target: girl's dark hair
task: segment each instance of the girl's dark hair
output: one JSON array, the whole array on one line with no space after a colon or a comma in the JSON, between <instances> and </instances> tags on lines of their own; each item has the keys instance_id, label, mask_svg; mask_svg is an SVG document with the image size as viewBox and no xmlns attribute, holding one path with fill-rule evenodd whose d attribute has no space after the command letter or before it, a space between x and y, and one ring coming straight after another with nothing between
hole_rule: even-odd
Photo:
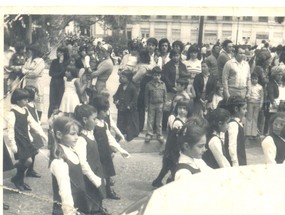
<instances>
[{"instance_id":1,"label":"girl's dark hair","mask_svg":"<svg viewBox=\"0 0 285 215\"><path fill-rule=\"evenodd\" d=\"M222 108L224 108L230 112L232 116L233 115L237 114L236 113L235 107L236 108L237 106L238 110L245 105L246 105L246 100L244 99L240 96L230 96L226 102L225 107Z\"/></svg>"},{"instance_id":2,"label":"girl's dark hair","mask_svg":"<svg viewBox=\"0 0 285 215\"><path fill-rule=\"evenodd\" d=\"M175 55L179 54L180 56L181 52L179 52L179 51L175 49L171 49L169 54L169 58L172 59Z\"/></svg>"},{"instance_id":3,"label":"girl's dark hair","mask_svg":"<svg viewBox=\"0 0 285 215\"><path fill-rule=\"evenodd\" d=\"M194 52L195 53L199 54L200 51L198 45L194 44L190 46L187 52L187 60L191 59L190 58L190 54Z\"/></svg>"},{"instance_id":4,"label":"girl's dark hair","mask_svg":"<svg viewBox=\"0 0 285 215\"><path fill-rule=\"evenodd\" d=\"M150 58L149 53L147 49L142 49L141 51L140 49L139 55L139 59L140 63L142 63L149 64L150 62Z\"/></svg>"},{"instance_id":5,"label":"girl's dark hair","mask_svg":"<svg viewBox=\"0 0 285 215\"><path fill-rule=\"evenodd\" d=\"M34 101L35 97L35 96L38 92L38 89L36 87L32 86L25 86L24 89L25 89L29 92L30 98L29 96L29 101Z\"/></svg>"},{"instance_id":6,"label":"girl's dark hair","mask_svg":"<svg viewBox=\"0 0 285 215\"><path fill-rule=\"evenodd\" d=\"M64 62L68 62L70 58L69 53L67 47L63 46L61 46L57 48L57 52L62 52L64 56Z\"/></svg>"},{"instance_id":7,"label":"girl's dark hair","mask_svg":"<svg viewBox=\"0 0 285 215\"><path fill-rule=\"evenodd\" d=\"M77 78L78 76L78 69L73 65L68 65L66 69L67 72L68 70L71 74L73 78Z\"/></svg>"},{"instance_id":8,"label":"girl's dark hair","mask_svg":"<svg viewBox=\"0 0 285 215\"><path fill-rule=\"evenodd\" d=\"M209 130L209 134L210 134L214 131L220 132L219 129L219 122L221 122L223 123L230 119L231 115L229 111L225 109L221 108L216 108L216 109L209 113L208 116Z\"/></svg>"},{"instance_id":9,"label":"girl's dark hair","mask_svg":"<svg viewBox=\"0 0 285 215\"><path fill-rule=\"evenodd\" d=\"M187 111L187 118L191 116L192 116L193 112L193 101L188 99L181 99L179 100L178 100L174 108L173 114L174 113L177 117L178 113L178 108L182 106L185 106Z\"/></svg>"},{"instance_id":10,"label":"girl's dark hair","mask_svg":"<svg viewBox=\"0 0 285 215\"><path fill-rule=\"evenodd\" d=\"M22 50L26 47L25 43L21 41L17 42L16 41L15 47L15 51L18 52Z\"/></svg>"},{"instance_id":11,"label":"girl's dark hair","mask_svg":"<svg viewBox=\"0 0 285 215\"><path fill-rule=\"evenodd\" d=\"M168 44L168 48L167 52L169 52L171 48L169 40L167 38L163 38L160 40L159 41L158 46L160 52L161 50L161 46L163 43L167 43Z\"/></svg>"},{"instance_id":12,"label":"girl's dark hair","mask_svg":"<svg viewBox=\"0 0 285 215\"><path fill-rule=\"evenodd\" d=\"M180 134L178 138L178 142L180 146L180 147L183 151L183 144L186 142L190 147L191 149L205 134L206 136L208 125L208 124L207 120L201 117L197 116L192 116L183 126L180 132Z\"/></svg>"},{"instance_id":13,"label":"girl's dark hair","mask_svg":"<svg viewBox=\"0 0 285 215\"><path fill-rule=\"evenodd\" d=\"M285 64L285 51L282 51L279 58L279 62L281 63L281 62Z\"/></svg>"},{"instance_id":14,"label":"girl's dark hair","mask_svg":"<svg viewBox=\"0 0 285 215\"><path fill-rule=\"evenodd\" d=\"M18 101L24 99L28 99L30 98L30 94L28 90L26 89L20 88L16 88L12 94L11 98L10 102L11 100L11 104L17 104Z\"/></svg>"},{"instance_id":15,"label":"girl's dark hair","mask_svg":"<svg viewBox=\"0 0 285 215\"><path fill-rule=\"evenodd\" d=\"M109 110L110 106L108 98L105 97L105 96L98 94L100 95L98 95L94 98L92 102L92 106L96 108L98 112L102 111L106 111Z\"/></svg>"},{"instance_id":16,"label":"girl's dark hair","mask_svg":"<svg viewBox=\"0 0 285 215\"><path fill-rule=\"evenodd\" d=\"M269 120L269 125L268 134L271 135L273 134L273 122L278 118L285 119L285 112L279 112L277 113L272 116L271 117ZM283 134L285 134L284 132L280 132ZM283 128L282 130L284 130Z\"/></svg>"},{"instance_id":17,"label":"girl's dark hair","mask_svg":"<svg viewBox=\"0 0 285 215\"><path fill-rule=\"evenodd\" d=\"M50 161L54 160L52 159L56 159L63 158L65 161L67 158L64 154L63 150L59 145L60 140L58 139L56 134L57 134L58 131L62 133L64 135L68 134L73 126L80 128L80 126L79 122L78 122L72 118L64 116L60 116L56 118L52 125L53 133L54 144L52 144L51 148L50 157Z\"/></svg>"},{"instance_id":18,"label":"girl's dark hair","mask_svg":"<svg viewBox=\"0 0 285 215\"><path fill-rule=\"evenodd\" d=\"M84 125L83 118L84 117L88 118L89 117L94 113L98 113L97 112L96 108L90 105L86 104L81 104L83 105L77 105L74 111L74 115L76 120L81 123L82 127Z\"/></svg>"}]
</instances>

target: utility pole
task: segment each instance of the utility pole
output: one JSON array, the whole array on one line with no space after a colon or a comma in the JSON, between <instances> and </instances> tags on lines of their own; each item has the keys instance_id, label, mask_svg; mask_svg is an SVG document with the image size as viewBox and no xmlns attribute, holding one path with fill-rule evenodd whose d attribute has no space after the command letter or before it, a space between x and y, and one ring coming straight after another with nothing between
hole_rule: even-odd
<instances>
[{"instance_id":1,"label":"utility pole","mask_svg":"<svg viewBox=\"0 0 285 215\"><path fill-rule=\"evenodd\" d=\"M202 47L203 35L204 20L204 16L200 16L199 23L199 27L198 42L198 47L200 48Z\"/></svg>"},{"instance_id":2,"label":"utility pole","mask_svg":"<svg viewBox=\"0 0 285 215\"><path fill-rule=\"evenodd\" d=\"M240 17L237 17L238 20L237 25L236 39L236 46L238 42L238 37L239 27L239 23Z\"/></svg>"}]
</instances>

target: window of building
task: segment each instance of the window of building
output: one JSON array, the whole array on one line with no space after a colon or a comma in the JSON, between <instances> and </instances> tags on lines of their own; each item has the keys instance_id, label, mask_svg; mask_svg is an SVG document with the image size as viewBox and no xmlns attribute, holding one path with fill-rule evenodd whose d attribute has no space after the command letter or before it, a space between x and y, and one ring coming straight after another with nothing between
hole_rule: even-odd
<instances>
[{"instance_id":1,"label":"window of building","mask_svg":"<svg viewBox=\"0 0 285 215\"><path fill-rule=\"evenodd\" d=\"M252 17L250 16L244 16L243 19L243 21L252 21Z\"/></svg>"},{"instance_id":2,"label":"window of building","mask_svg":"<svg viewBox=\"0 0 285 215\"><path fill-rule=\"evenodd\" d=\"M150 19L150 16L144 15L143 16L142 14L141 19L146 19L144 20Z\"/></svg>"},{"instance_id":3,"label":"window of building","mask_svg":"<svg viewBox=\"0 0 285 215\"><path fill-rule=\"evenodd\" d=\"M142 28L141 31L141 37L144 38L149 38L150 33L148 28Z\"/></svg>"},{"instance_id":4,"label":"window of building","mask_svg":"<svg viewBox=\"0 0 285 215\"><path fill-rule=\"evenodd\" d=\"M158 14L157 19L166 19L166 16L163 16L159 15Z\"/></svg>"},{"instance_id":5,"label":"window of building","mask_svg":"<svg viewBox=\"0 0 285 215\"><path fill-rule=\"evenodd\" d=\"M211 30L205 30L204 35L204 42L207 44L211 43L214 44L216 43L218 38L217 37L217 31Z\"/></svg>"},{"instance_id":6,"label":"window of building","mask_svg":"<svg viewBox=\"0 0 285 215\"><path fill-rule=\"evenodd\" d=\"M179 29L172 29L172 39L173 41L178 40L182 39L181 38L181 30Z\"/></svg>"},{"instance_id":7,"label":"window of building","mask_svg":"<svg viewBox=\"0 0 285 215\"><path fill-rule=\"evenodd\" d=\"M191 16L191 19L194 20L199 20L199 16Z\"/></svg>"},{"instance_id":8,"label":"window of building","mask_svg":"<svg viewBox=\"0 0 285 215\"><path fill-rule=\"evenodd\" d=\"M260 33L256 33L256 39L264 40L262 39L267 40L269 39L269 34L265 32L258 32Z\"/></svg>"},{"instance_id":9,"label":"window of building","mask_svg":"<svg viewBox=\"0 0 285 215\"><path fill-rule=\"evenodd\" d=\"M261 22L268 22L268 17L258 17L258 21Z\"/></svg>"},{"instance_id":10,"label":"window of building","mask_svg":"<svg viewBox=\"0 0 285 215\"><path fill-rule=\"evenodd\" d=\"M154 37L159 40L166 37L167 35L167 29L157 29L153 30L155 31L155 36Z\"/></svg>"},{"instance_id":11,"label":"window of building","mask_svg":"<svg viewBox=\"0 0 285 215\"><path fill-rule=\"evenodd\" d=\"M216 16L207 16L207 20L211 21L215 21L216 20Z\"/></svg>"},{"instance_id":12,"label":"window of building","mask_svg":"<svg viewBox=\"0 0 285 215\"><path fill-rule=\"evenodd\" d=\"M183 18L180 16L172 16L172 19L175 20L181 20Z\"/></svg>"},{"instance_id":13,"label":"window of building","mask_svg":"<svg viewBox=\"0 0 285 215\"><path fill-rule=\"evenodd\" d=\"M227 39L231 39L232 35L232 31L222 31L222 38L223 40Z\"/></svg>"},{"instance_id":14,"label":"window of building","mask_svg":"<svg viewBox=\"0 0 285 215\"><path fill-rule=\"evenodd\" d=\"M226 21L232 21L232 16L223 16L223 20Z\"/></svg>"}]
</instances>

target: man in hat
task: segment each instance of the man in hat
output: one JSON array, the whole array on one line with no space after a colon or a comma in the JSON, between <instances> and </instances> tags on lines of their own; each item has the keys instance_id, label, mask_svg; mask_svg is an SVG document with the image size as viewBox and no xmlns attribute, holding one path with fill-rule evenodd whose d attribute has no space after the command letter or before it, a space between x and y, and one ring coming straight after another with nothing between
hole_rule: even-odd
<instances>
[{"instance_id":1,"label":"man in hat","mask_svg":"<svg viewBox=\"0 0 285 215\"><path fill-rule=\"evenodd\" d=\"M147 133L145 139L145 143L149 143L153 135L154 127L156 128L157 137L158 141L162 144L164 141L162 134L162 123L163 109L166 98L166 88L165 84L161 79L161 72L162 72L159 66L157 66L152 69L152 79L151 81L147 83L145 91L145 109L148 113L147 124Z\"/></svg>"}]
</instances>

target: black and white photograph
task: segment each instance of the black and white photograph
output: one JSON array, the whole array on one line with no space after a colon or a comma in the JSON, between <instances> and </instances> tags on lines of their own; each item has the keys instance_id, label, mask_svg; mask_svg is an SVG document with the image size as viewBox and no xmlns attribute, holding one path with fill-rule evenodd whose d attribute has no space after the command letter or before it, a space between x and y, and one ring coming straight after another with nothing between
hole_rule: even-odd
<instances>
[{"instance_id":1,"label":"black and white photograph","mask_svg":"<svg viewBox=\"0 0 285 215\"><path fill-rule=\"evenodd\" d=\"M3 144L2 164L2 200L0 210L5 215L156 215L160 214L169 215L207 215L211 214L228 215L254 215L283 214L285 210L285 59L285 7L268 8L240 7L129 7L85 7L47 7L7 8L1 11L2 55L3 71L0 75L1 109L1 128Z\"/></svg>"}]
</instances>

